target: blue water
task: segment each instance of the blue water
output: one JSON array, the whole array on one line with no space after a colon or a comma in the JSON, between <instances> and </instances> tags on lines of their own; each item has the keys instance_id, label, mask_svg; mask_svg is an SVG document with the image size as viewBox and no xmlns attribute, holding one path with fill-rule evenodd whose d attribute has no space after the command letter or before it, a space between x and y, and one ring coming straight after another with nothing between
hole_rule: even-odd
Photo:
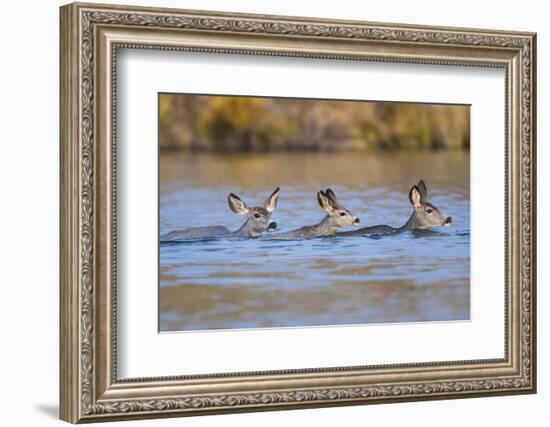
<instances>
[{"instance_id":1,"label":"blue water","mask_svg":"<svg viewBox=\"0 0 550 427\"><path fill-rule=\"evenodd\" d=\"M379 160L382 168L393 167L398 171L392 180L379 170L352 173L366 164L373 168L373 159L364 160L360 156L338 155L347 167L327 173L334 164L334 157L313 156L311 172L304 174L304 169L288 170L284 173L260 172L276 165L279 171L290 162L288 158L269 155L257 159L183 156L161 160L160 234L179 228L209 225L223 225L236 230L245 220L228 209L226 197L229 192L235 192L248 204L258 206L276 186L281 185L279 204L272 217L283 231L318 222L325 216L314 197L316 189L330 186L336 193L341 203L361 219L361 226L378 224L403 225L412 211L408 199L408 188L421 176L428 184L431 202L453 218L452 226L425 232L407 232L385 236L335 237L289 241L269 240L275 231L260 239L221 239L160 245L160 331L310 326L405 322L468 320L470 308L470 220L468 157L426 153L418 158L382 156ZM239 172L247 164L254 175ZM437 165L426 171L425 164Z\"/></svg>"}]
</instances>

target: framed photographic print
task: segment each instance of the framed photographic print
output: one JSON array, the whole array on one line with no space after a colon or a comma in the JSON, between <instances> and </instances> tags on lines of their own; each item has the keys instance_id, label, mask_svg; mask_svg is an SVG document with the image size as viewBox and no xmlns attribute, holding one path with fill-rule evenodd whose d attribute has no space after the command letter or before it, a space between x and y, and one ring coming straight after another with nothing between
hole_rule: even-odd
<instances>
[{"instance_id":1,"label":"framed photographic print","mask_svg":"<svg viewBox=\"0 0 550 427\"><path fill-rule=\"evenodd\" d=\"M73 3L61 8L61 346L60 350L61 418L72 423L84 422L527 393L536 391L536 331L535 34L489 30L450 28Z\"/></svg>"}]
</instances>

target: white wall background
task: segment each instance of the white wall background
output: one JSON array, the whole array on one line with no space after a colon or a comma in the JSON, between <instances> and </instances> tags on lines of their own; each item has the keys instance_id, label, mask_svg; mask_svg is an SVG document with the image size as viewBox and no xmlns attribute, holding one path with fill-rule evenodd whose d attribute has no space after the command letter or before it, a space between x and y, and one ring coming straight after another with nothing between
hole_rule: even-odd
<instances>
[{"instance_id":1,"label":"white wall background","mask_svg":"<svg viewBox=\"0 0 550 427\"><path fill-rule=\"evenodd\" d=\"M0 218L0 323L1 327L0 382L1 419L3 425L47 426L62 424L57 419L58 387L58 81L58 8L62 3L56 0L7 2L2 5L0 87L0 189L1 193ZM459 2L413 1L360 2L351 0L299 2L295 0L260 1L246 0L172 0L154 1L132 0L133 4L213 10L470 27L538 31L538 168L538 251L539 255L538 286L539 315L538 324L539 393L535 395L290 411L131 422L123 425L241 426L318 425L397 425L401 422L413 426L475 426L485 423L502 426L521 425L538 426L547 422L550 399L550 376L547 368L550 357L550 340L548 336L550 293L547 287L550 271L546 258L550 255L550 228L544 219L550 217L549 173L550 151L545 142L549 138L550 126L540 118L550 117L550 102L547 77L550 73L550 35L544 3L533 0L484 2L465 0Z\"/></svg>"}]
</instances>

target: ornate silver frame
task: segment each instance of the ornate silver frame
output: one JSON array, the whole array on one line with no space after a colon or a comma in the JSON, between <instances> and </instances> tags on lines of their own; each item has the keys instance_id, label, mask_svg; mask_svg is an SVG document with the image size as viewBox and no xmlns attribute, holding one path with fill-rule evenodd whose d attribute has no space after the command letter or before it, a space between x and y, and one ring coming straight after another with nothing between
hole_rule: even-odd
<instances>
[{"instance_id":1,"label":"ornate silver frame","mask_svg":"<svg viewBox=\"0 0 550 427\"><path fill-rule=\"evenodd\" d=\"M535 98L535 33L433 27L272 16L234 14L91 4L73 4L61 7L61 37L60 124L61 146L60 350L61 418L72 423L82 422L296 408L527 393L536 391L535 289L536 271ZM116 54L119 47L201 51L232 54L273 55L337 59L500 67L506 70L506 176L506 254L505 358L501 359L416 364L343 367L163 378L116 379L116 161L115 150Z\"/></svg>"}]
</instances>

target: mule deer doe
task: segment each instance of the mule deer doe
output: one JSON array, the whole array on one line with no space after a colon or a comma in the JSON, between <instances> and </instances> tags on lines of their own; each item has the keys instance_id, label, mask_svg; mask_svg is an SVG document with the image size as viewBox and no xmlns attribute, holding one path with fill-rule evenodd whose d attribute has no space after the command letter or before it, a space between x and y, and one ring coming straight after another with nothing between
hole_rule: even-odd
<instances>
[{"instance_id":1,"label":"mule deer doe","mask_svg":"<svg viewBox=\"0 0 550 427\"><path fill-rule=\"evenodd\" d=\"M231 210L235 213L246 216L246 221L238 230L232 231L223 226L211 226L190 228L179 230L175 230L165 234L160 237L161 242L185 240L190 240L235 237L259 237L263 232L277 228L276 222L271 220L271 214L276 208L280 190L279 186L264 202L262 207L249 207L236 195L231 192L228 196L228 203Z\"/></svg>"},{"instance_id":2,"label":"mule deer doe","mask_svg":"<svg viewBox=\"0 0 550 427\"><path fill-rule=\"evenodd\" d=\"M420 180L418 184L413 186L410 190L409 195L410 202L413 208L413 212L406 223L402 227L395 228L388 225L378 225L361 228L356 230L338 233L338 236L355 236L375 234L388 234L400 232L407 230L425 229L436 226L448 226L452 223L452 218L444 214L435 206L428 201L428 194L427 187L424 181Z\"/></svg>"},{"instance_id":3,"label":"mule deer doe","mask_svg":"<svg viewBox=\"0 0 550 427\"><path fill-rule=\"evenodd\" d=\"M317 193L317 199L320 206L327 214L322 221L317 224L302 227L298 229L282 233L279 233L269 237L271 239L307 239L311 238L336 235L337 230L343 227L351 226L360 222L359 218L353 215L344 207L339 203L334 192L330 188L324 191L322 190Z\"/></svg>"}]
</instances>

